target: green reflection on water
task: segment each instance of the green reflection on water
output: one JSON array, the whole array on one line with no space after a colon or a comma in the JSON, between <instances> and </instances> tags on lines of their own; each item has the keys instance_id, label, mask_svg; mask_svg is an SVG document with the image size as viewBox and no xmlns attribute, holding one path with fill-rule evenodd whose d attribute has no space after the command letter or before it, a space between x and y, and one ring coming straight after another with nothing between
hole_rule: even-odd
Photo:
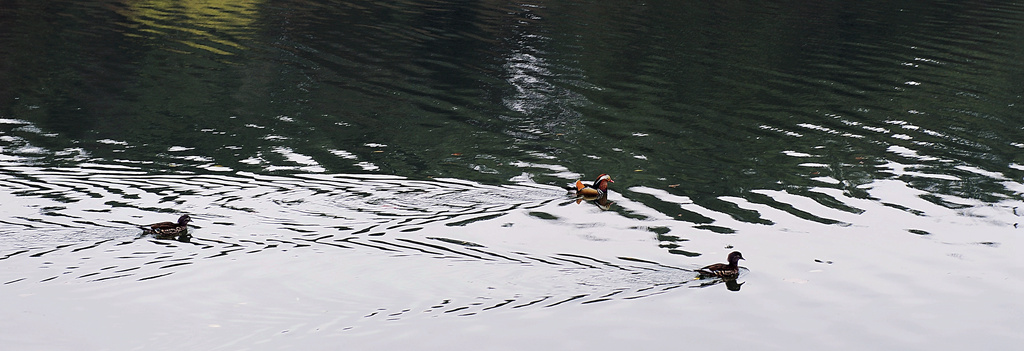
<instances>
[{"instance_id":1,"label":"green reflection on water","mask_svg":"<svg viewBox=\"0 0 1024 351\"><path fill-rule=\"evenodd\" d=\"M927 192L991 201L1020 196L1003 183L1021 181L1024 132L1017 108L1023 88L1012 78L1024 72L1013 53L1022 47L1018 17L958 17L924 7L826 4L757 8L732 4L701 5L658 2L639 4L457 4L442 2L359 3L164 1L135 1L101 7L80 3L15 7L18 18L52 19L46 29L26 20L6 19L12 34L1 37L9 63L1 72L10 84L0 90L4 117L31 123L3 129L11 151L27 145L43 148L36 161L45 164L73 164L86 158L129 163L153 172L246 170L263 173L315 172L396 174L414 178L451 177L496 183L527 179L554 184L607 172L618 180L614 189L682 220L707 225L708 218L628 189L639 185L662 190L741 221L766 224L773 222L722 197L735 196L821 223L840 223L757 192L763 190L783 191L850 214L863 211L817 189L837 189L844 197L870 198L867 189L877 179L898 179ZM984 28L1006 32L993 39ZM928 196L934 203L957 206Z\"/></svg>"}]
</instances>

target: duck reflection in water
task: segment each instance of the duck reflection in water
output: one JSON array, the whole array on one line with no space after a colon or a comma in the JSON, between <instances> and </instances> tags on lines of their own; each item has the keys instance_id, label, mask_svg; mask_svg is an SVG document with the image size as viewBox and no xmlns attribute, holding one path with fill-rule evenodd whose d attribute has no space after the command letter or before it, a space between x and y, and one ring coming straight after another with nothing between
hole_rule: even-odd
<instances>
[{"instance_id":1,"label":"duck reflection in water","mask_svg":"<svg viewBox=\"0 0 1024 351\"><path fill-rule=\"evenodd\" d=\"M724 283L726 287L729 291L740 291L741 287L746 282L738 282L735 278L731 279L721 278L715 278L717 279L709 280L702 282L696 286L691 286L694 288L705 288Z\"/></svg>"},{"instance_id":2,"label":"duck reflection in water","mask_svg":"<svg viewBox=\"0 0 1024 351\"><path fill-rule=\"evenodd\" d=\"M157 239L166 240L176 240L182 242L190 242L192 237L188 230L188 223L192 220L188 213L179 217L176 223L174 222L161 222L140 226L140 228L144 230L141 236L150 235Z\"/></svg>"},{"instance_id":3,"label":"duck reflection in water","mask_svg":"<svg viewBox=\"0 0 1024 351\"><path fill-rule=\"evenodd\" d=\"M569 187L570 194L575 198L577 205L585 200L594 202L599 207L603 210L608 210L613 202L608 200L608 183L615 183L608 174L600 174L593 184L589 186L578 180L573 185Z\"/></svg>"},{"instance_id":4,"label":"duck reflection in water","mask_svg":"<svg viewBox=\"0 0 1024 351\"><path fill-rule=\"evenodd\" d=\"M732 251L727 258L728 263L717 263L706 266L696 270L697 274L696 279L701 280L711 278L708 282L702 283L697 287L705 287L715 285L724 282L730 291L739 291L743 283L737 283L736 279L739 277L740 269L738 265L738 260L745 260L739 251Z\"/></svg>"}]
</instances>

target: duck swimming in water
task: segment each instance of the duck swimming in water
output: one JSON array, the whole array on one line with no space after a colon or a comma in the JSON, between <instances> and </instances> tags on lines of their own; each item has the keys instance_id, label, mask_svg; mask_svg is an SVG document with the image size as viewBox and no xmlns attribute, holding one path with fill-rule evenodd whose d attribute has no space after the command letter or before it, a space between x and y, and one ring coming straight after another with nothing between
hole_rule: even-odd
<instances>
[{"instance_id":1,"label":"duck swimming in water","mask_svg":"<svg viewBox=\"0 0 1024 351\"><path fill-rule=\"evenodd\" d=\"M736 278L739 274L739 270L738 261L744 259L741 253L735 250L728 255L728 264L721 263L717 263L703 267L697 270L698 278L712 277L729 278Z\"/></svg>"},{"instance_id":2,"label":"duck swimming in water","mask_svg":"<svg viewBox=\"0 0 1024 351\"><path fill-rule=\"evenodd\" d=\"M601 174L590 187L588 186L578 179L575 184L575 192L577 199L577 203L583 200L596 200L604 198L607 196L608 183L615 183L608 174Z\"/></svg>"},{"instance_id":3,"label":"duck swimming in water","mask_svg":"<svg viewBox=\"0 0 1024 351\"><path fill-rule=\"evenodd\" d=\"M173 238L182 241L188 241L189 237L187 223L191 221L191 217L186 214L179 217L177 223L171 222L161 222L148 225L140 226L143 231L143 235L148 234L160 239L168 239Z\"/></svg>"}]
</instances>

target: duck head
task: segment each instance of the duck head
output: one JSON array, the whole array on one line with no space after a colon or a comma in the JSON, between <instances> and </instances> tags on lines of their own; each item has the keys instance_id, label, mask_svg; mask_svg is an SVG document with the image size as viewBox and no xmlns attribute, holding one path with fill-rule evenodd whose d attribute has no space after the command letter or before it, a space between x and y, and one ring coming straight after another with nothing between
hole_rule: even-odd
<instances>
[{"instance_id":1,"label":"duck head","mask_svg":"<svg viewBox=\"0 0 1024 351\"><path fill-rule=\"evenodd\" d=\"M595 181L593 187L602 191L606 191L609 183L614 183L610 176L606 174L601 174Z\"/></svg>"},{"instance_id":2,"label":"duck head","mask_svg":"<svg viewBox=\"0 0 1024 351\"><path fill-rule=\"evenodd\" d=\"M185 226L187 223L191 221L191 217L189 215L185 214L180 217L179 218L177 222L179 226Z\"/></svg>"},{"instance_id":3,"label":"duck head","mask_svg":"<svg viewBox=\"0 0 1024 351\"><path fill-rule=\"evenodd\" d=\"M728 259L729 265L733 266L737 265L738 261L741 260L745 260L742 255L739 251L733 251L735 252L731 252L728 256Z\"/></svg>"}]
</instances>

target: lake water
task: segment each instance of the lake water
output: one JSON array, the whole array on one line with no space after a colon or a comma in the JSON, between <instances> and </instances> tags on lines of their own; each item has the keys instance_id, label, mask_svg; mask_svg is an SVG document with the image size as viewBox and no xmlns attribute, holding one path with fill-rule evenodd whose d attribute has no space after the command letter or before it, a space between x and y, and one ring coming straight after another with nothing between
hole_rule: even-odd
<instances>
[{"instance_id":1,"label":"lake water","mask_svg":"<svg viewBox=\"0 0 1024 351\"><path fill-rule=\"evenodd\" d=\"M0 348L121 350L434 349L626 349L873 350L1014 348L1024 342L1024 260L1020 256L1024 223L1024 4L930 1L849 3L442 1L86 1L0 2L0 315ZM173 220L186 213L193 217L190 241L143 237L136 225ZM578 179L590 183L602 172L614 178L606 202L575 201L564 187ZM744 254L737 280L696 279L696 268L723 260L734 249Z\"/></svg>"}]
</instances>

